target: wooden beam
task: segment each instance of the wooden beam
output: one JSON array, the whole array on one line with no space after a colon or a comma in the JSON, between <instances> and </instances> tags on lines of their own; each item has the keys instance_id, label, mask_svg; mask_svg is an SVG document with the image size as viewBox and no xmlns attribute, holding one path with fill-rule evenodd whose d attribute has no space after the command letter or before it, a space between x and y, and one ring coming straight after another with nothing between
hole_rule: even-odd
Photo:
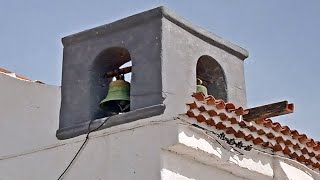
<instances>
[{"instance_id":1,"label":"wooden beam","mask_svg":"<svg viewBox=\"0 0 320 180\"><path fill-rule=\"evenodd\" d=\"M105 74L105 77L108 78L114 77L118 75L123 74L130 73L132 70L132 66L128 67L126 67L121 69L110 71Z\"/></svg>"},{"instance_id":2,"label":"wooden beam","mask_svg":"<svg viewBox=\"0 0 320 180\"><path fill-rule=\"evenodd\" d=\"M286 114L292 113L294 110L294 104L288 104L288 102L286 101L281 101L283 102L279 102L271 104L261 106L248 109L248 114L244 115L243 114L243 119L248 122L253 121L258 119L262 119L269 118Z\"/></svg>"}]
</instances>

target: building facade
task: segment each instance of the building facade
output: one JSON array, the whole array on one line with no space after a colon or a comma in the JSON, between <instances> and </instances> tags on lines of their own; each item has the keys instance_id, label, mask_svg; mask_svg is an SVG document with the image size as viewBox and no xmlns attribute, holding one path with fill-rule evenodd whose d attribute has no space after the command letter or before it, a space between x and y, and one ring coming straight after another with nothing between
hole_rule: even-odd
<instances>
[{"instance_id":1,"label":"building facade","mask_svg":"<svg viewBox=\"0 0 320 180\"><path fill-rule=\"evenodd\" d=\"M320 165L320 143L308 137L268 119L261 119L251 122L244 121L243 116L246 112L246 98L243 61L248 57L248 52L242 48L215 35L193 25L164 7L159 7L124 19L63 38L64 52L62 86L58 87L32 81L7 71L2 70L0 74L1 94L0 169L0 180L37 179L57 179L65 171L61 179L117 179L121 180L142 179L201 179L320 179L319 171ZM130 97L130 111L113 115L99 108L99 103L105 96L112 78L105 78L105 73L115 70L131 60L132 66ZM208 95L196 92L196 77L201 78L208 89ZM67 167L80 149L79 153L71 165ZM100 126L96 131L90 132Z\"/></svg>"}]
</instances>

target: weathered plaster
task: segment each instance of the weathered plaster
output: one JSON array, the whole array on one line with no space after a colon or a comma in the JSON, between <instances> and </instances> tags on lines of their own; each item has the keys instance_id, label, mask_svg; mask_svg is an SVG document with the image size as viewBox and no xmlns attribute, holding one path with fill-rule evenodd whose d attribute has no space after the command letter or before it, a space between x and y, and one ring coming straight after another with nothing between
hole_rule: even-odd
<instances>
[{"instance_id":1,"label":"weathered plaster","mask_svg":"<svg viewBox=\"0 0 320 180\"><path fill-rule=\"evenodd\" d=\"M150 116L134 121L125 115L114 117L114 121L127 119L126 123L117 122L111 127L106 124L108 128L92 133L89 140L64 177L64 179L119 179L123 180L160 179L235 179L320 179L320 174L295 161L254 150L249 151L239 150L242 154L235 151L225 143L217 141L211 136L202 130L190 126L184 116L175 117L186 111L185 102L189 102L191 93L195 88L195 82L189 80L195 77L195 66L197 58L204 54L209 55L217 60L225 70L228 85L228 96L230 100L245 104L245 93L243 73L243 59L247 56L246 51L198 28L193 29L190 24L172 14L162 7L149 12L147 16L140 14L134 17L128 17L134 24L129 24L130 28L142 18L144 23L148 22L159 14L164 17L155 24L149 23L151 30L159 25L163 26L161 33L161 44L164 48L153 47L156 52L149 56L137 53L148 50L130 51L131 55L143 58L132 62L141 68L153 64L157 73L151 79L161 80L151 83L156 83L155 89L148 89L145 82L138 83L145 75L133 75L133 79L147 91L157 90L155 94L145 94L149 101L136 102L137 111L144 105L148 106L160 104L147 104L161 97L160 102L167 106L163 115ZM79 59L83 64L73 60L64 63L64 76L71 76L63 81L63 85L66 90L60 95L60 87L23 81L0 74L1 91L0 96L0 112L1 116L0 127L0 179L6 180L35 179L57 179L72 159L85 139L85 135L65 140L58 140L55 135L56 129L63 127L70 127L84 123L81 128L85 127L92 118L93 107L86 103L91 96L85 96L87 90L86 85L89 68L90 59L96 55L107 46L104 42L117 41L125 34L122 28L128 26L120 21L113 24L99 27L64 39L65 50L64 58ZM79 110L76 106L61 110L70 113L63 116L72 120L58 124L61 96L63 102L72 105L83 105ZM181 40L185 40L184 50L174 51L169 48L177 48L182 44ZM124 47L133 46L136 41L123 41ZM106 38L110 32L114 33L115 39ZM172 34L182 38L172 42ZM139 26L132 32L139 32L144 29ZM100 40L90 42L91 37L99 37ZM104 119L98 119L93 126L97 126ZM191 58L187 60L183 58L186 54ZM73 90L80 90L75 92L75 96L71 96ZM80 116L84 119L71 119ZM232 76L233 71L239 78ZM155 35L148 31L147 35ZM83 50L84 54L78 53Z\"/></svg>"},{"instance_id":2,"label":"weathered plaster","mask_svg":"<svg viewBox=\"0 0 320 180\"><path fill-rule=\"evenodd\" d=\"M28 151L50 145L56 141L55 132L58 127L58 123L60 102L60 87L37 83L19 80L11 77L4 74L0 74L0 143L0 157L3 157L7 155Z\"/></svg>"},{"instance_id":3,"label":"weathered plaster","mask_svg":"<svg viewBox=\"0 0 320 180\"><path fill-rule=\"evenodd\" d=\"M312 171L297 162L291 162L278 157L272 157L254 152L244 153L244 155L238 155L222 148L219 144L197 129L192 128L182 120L173 118L163 118L163 116L156 116L111 127L92 133L88 142L63 179L120 179L124 180L143 179L210 179L215 176L221 179L270 179L288 179L296 177L311 177L318 180L320 175ZM1 119L0 134L0 141L2 145L0 149L0 176L2 180L39 179L57 179L69 163L85 139L85 135L62 141L55 138L55 130L58 126L59 102L59 87L45 85L22 81L0 74L0 83L3 88L0 94L1 102L5 102L0 109ZM18 105L16 97L19 101Z\"/></svg>"},{"instance_id":4,"label":"weathered plaster","mask_svg":"<svg viewBox=\"0 0 320 180\"><path fill-rule=\"evenodd\" d=\"M199 58L203 55L209 55L220 64L226 77L227 100L242 106L246 106L246 99L244 79L243 60L249 55L246 50L202 29L197 27L163 7L159 7L152 10L137 14L118 21L91 29L63 38L64 51L63 60L62 93L59 128L57 132L57 137L70 138L83 133L77 130L86 128L82 125L93 120L108 117L107 113L99 109L99 103L106 95L109 80L104 87L100 82L104 72L93 65L97 57L105 50L114 47L125 48L130 55L132 62L132 73L130 95L130 110L135 110L163 104L167 108L163 113L163 117L172 117L185 111L185 107L180 105L186 103L196 86L196 65ZM116 62L112 58L105 61L105 72L126 62ZM70 133L72 128L74 133Z\"/></svg>"}]
</instances>

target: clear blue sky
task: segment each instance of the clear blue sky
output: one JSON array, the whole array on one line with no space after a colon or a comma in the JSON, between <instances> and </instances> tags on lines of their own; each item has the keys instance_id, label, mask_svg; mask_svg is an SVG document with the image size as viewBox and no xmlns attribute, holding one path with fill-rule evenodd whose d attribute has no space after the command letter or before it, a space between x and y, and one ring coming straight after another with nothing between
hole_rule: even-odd
<instances>
[{"instance_id":1,"label":"clear blue sky","mask_svg":"<svg viewBox=\"0 0 320 180\"><path fill-rule=\"evenodd\" d=\"M19 0L2 0L0 4L0 67L10 70L29 78L43 81L49 84L60 85L61 77L62 53L62 45L60 39L65 36L100 25L109 23L115 20L149 9L162 5L166 6L193 23L206 29L249 50L250 56L245 62L245 69L248 103L249 107L285 100L295 103L295 113L274 119L314 138L320 141L320 118L317 114L320 103L320 54L320 0L300 1L295 0L243 1L216 1L210 0L204 1L142 1L138 0L116 1L97 0L93 1L65 0L46 1L42 0Z\"/></svg>"}]
</instances>

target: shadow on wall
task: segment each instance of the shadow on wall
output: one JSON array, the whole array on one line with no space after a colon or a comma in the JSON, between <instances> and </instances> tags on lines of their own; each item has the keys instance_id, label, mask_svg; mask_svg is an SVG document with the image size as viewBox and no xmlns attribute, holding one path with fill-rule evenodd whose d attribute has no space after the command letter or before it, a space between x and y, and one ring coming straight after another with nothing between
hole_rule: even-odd
<instances>
[{"instance_id":1,"label":"shadow on wall","mask_svg":"<svg viewBox=\"0 0 320 180\"><path fill-rule=\"evenodd\" d=\"M270 177L277 179L291 179L296 177L297 175L303 179L317 179L318 175L305 167L305 166L289 158L275 158L271 155L266 155L253 149L250 151L236 148L224 143L218 144L214 139L218 140L218 136L212 135L212 137L205 138L209 146L205 149L216 149L217 154L213 154L194 148L194 152L188 149L188 153L194 153L191 156L187 154L186 155L190 161L196 161L200 164L209 164L210 167L217 168L223 171L222 173L227 172L226 176L236 176L232 179L243 179L244 176L248 178L256 177L259 179L270 179ZM179 162L174 162L174 158L165 158L163 163L165 167L163 168L192 179L206 179L201 177L208 177L198 174L202 171L196 172L191 170L190 165ZM182 130L178 133L184 133L189 139L195 138L198 142L203 141L204 138L202 134L195 133L194 131L186 131ZM237 150L239 152L230 152L232 148ZM249 145L245 140L244 145ZM236 141L240 141L242 139L236 139ZM238 178L239 173L242 176ZM200 157L197 153L201 153ZM217 159L221 159L218 162ZM191 168L196 168L196 166Z\"/></svg>"},{"instance_id":2,"label":"shadow on wall","mask_svg":"<svg viewBox=\"0 0 320 180\"><path fill-rule=\"evenodd\" d=\"M228 99L227 94L227 87L225 74L220 64L213 58L207 55L203 55L198 59L196 72L197 74L197 78L201 79L203 81L203 85L208 88L208 95L213 95L215 98L224 100L226 103Z\"/></svg>"},{"instance_id":3,"label":"shadow on wall","mask_svg":"<svg viewBox=\"0 0 320 180\"><path fill-rule=\"evenodd\" d=\"M89 83L90 90L89 94L90 98L90 106L96 107L96 109L91 116L93 120L94 119L98 119L112 115L110 113L100 109L99 105L102 99L106 97L108 91L109 85L113 78L105 78L105 74L110 71L119 69L122 65L131 61L131 57L129 52L127 49L120 47L112 47L102 51L96 58L91 66L90 79L90 85Z\"/></svg>"},{"instance_id":4,"label":"shadow on wall","mask_svg":"<svg viewBox=\"0 0 320 180\"><path fill-rule=\"evenodd\" d=\"M219 139L214 135L212 135L212 138L204 138L208 143L208 147L205 149L216 149L217 154L210 154L206 152L196 148L187 153L185 157L189 160L199 162L200 165L204 164L207 169L209 167L218 172L219 177L216 179L223 179L227 178L234 179L243 179L243 177L257 177L263 179L269 179L267 175L264 175L258 172L253 171L234 163L237 162L242 162L240 161L248 162L253 161L252 165L258 164L266 173L272 176L272 173L270 174L270 165L272 166L273 162L269 158L265 158L257 153L248 153L248 151L236 149L244 155L242 155L237 152L232 152L229 150L233 149L227 144L222 143L219 145L214 139ZM176 165L169 165L173 163L172 157L171 158L166 160L169 162L162 162L168 167L163 167L168 170L182 175L191 179L201 179L200 177L208 177L206 176L202 176L201 171L204 172L202 169L197 172L191 171L189 165L182 164L177 162ZM184 135L191 139L195 139L197 143L204 140L203 134L196 133L193 131L185 131L183 130L179 133L184 133ZM251 173L238 178L239 173L241 174L246 173ZM191 151L192 155L188 155ZM188 147L192 149L194 148ZM207 164L210 166L205 165ZM184 154L184 152L181 153ZM202 178L203 179L207 178Z\"/></svg>"}]
</instances>

